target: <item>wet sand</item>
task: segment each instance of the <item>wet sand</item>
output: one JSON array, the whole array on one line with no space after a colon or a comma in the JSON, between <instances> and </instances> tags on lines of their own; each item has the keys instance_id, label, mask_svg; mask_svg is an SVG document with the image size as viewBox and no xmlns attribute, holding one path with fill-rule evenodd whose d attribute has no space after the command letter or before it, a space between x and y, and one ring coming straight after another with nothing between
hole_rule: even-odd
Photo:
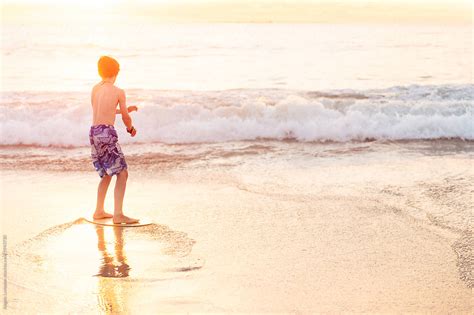
<instances>
[{"instance_id":1,"label":"wet sand","mask_svg":"<svg viewBox=\"0 0 474 315\"><path fill-rule=\"evenodd\" d=\"M398 150L389 155L376 144L368 144L363 152L339 147L338 157L308 160L308 155L299 155L286 148L279 153L247 155L209 161L205 168L200 163L158 172L138 168L131 172L125 205L131 215L150 217L156 224L150 227L129 229L99 228L80 220L93 210L96 178L93 172L45 170L2 170L2 197L3 233L8 236L8 313L47 313L138 312L142 313L171 312L331 312L391 312L469 313L472 309L472 274L469 270L472 220L469 198L474 177L470 153L460 150L446 154L435 150L423 151L418 144L413 151L410 144L397 144ZM107 208L112 209L112 197L108 195Z\"/></svg>"}]
</instances>

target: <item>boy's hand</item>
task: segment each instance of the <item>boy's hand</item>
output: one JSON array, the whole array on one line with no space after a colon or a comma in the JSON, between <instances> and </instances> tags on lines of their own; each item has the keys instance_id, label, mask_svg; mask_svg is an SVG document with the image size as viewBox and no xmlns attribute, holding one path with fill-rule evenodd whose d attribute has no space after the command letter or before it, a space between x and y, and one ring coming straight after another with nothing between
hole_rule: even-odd
<instances>
[{"instance_id":1,"label":"boy's hand","mask_svg":"<svg viewBox=\"0 0 474 315\"><path fill-rule=\"evenodd\" d=\"M135 128L132 126L129 130L127 127L127 132L131 134L132 138L133 137L135 136L137 132Z\"/></svg>"},{"instance_id":2,"label":"boy's hand","mask_svg":"<svg viewBox=\"0 0 474 315\"><path fill-rule=\"evenodd\" d=\"M138 107L136 106L128 106L127 109L129 113L135 111L139 110L138 109Z\"/></svg>"}]
</instances>

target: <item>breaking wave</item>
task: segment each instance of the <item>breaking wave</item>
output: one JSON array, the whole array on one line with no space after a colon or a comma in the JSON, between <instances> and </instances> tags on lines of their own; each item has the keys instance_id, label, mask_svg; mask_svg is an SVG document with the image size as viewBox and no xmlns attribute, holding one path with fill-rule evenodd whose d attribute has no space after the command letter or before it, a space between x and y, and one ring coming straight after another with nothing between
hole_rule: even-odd
<instances>
[{"instance_id":1,"label":"breaking wave","mask_svg":"<svg viewBox=\"0 0 474 315\"><path fill-rule=\"evenodd\" d=\"M375 90L298 91L270 89L255 90L189 91L127 90L129 105L139 105L139 111L132 114L139 135L132 140L125 131L119 115L115 121L122 143L139 142L188 143L217 142L263 139L309 141L343 141L377 139L397 140L453 138L474 140L473 115L474 84L461 85L409 86ZM91 112L88 93L72 92L9 92L3 94L0 112L2 123L1 145L87 146Z\"/></svg>"}]
</instances>

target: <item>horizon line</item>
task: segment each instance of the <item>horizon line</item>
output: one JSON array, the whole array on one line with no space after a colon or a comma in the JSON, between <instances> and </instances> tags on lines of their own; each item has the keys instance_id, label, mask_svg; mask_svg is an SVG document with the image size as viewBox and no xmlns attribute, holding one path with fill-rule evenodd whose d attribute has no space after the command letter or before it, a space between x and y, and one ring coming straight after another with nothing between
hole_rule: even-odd
<instances>
[{"instance_id":1,"label":"horizon line","mask_svg":"<svg viewBox=\"0 0 474 315\"><path fill-rule=\"evenodd\" d=\"M145 21L157 23L220 23L283 24L287 23L302 24L437 24L472 25L473 7L467 10L464 2L453 6L438 2L430 6L418 3L377 3L369 2L363 5L354 3L344 3L338 2L330 4L326 2L317 3L292 3L277 1L275 5L267 6L235 5L231 2L202 4L189 3L185 5L181 3L165 3L155 4L141 3L133 6L125 3L110 7L104 7L97 3L88 7L75 3L64 4L40 3L2 3L2 23L25 20L39 22L65 19L69 20L100 19L120 18L141 19ZM102 16L97 10L101 10Z\"/></svg>"}]
</instances>

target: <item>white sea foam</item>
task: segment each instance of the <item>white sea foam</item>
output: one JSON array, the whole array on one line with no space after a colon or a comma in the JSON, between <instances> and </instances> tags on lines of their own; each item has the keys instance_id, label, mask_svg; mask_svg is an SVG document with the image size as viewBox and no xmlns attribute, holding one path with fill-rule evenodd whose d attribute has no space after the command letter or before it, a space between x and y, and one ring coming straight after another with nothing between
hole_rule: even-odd
<instances>
[{"instance_id":1,"label":"white sea foam","mask_svg":"<svg viewBox=\"0 0 474 315\"><path fill-rule=\"evenodd\" d=\"M137 137L131 138L126 134L118 115L116 124L121 143L140 142L190 143L262 139L294 139L300 141L344 141L374 139L385 139L394 140L417 139L458 138L474 141L473 120L473 106L474 85L443 85L439 86L418 86L396 87L380 90L355 91L351 90L317 91L261 90L231 90L212 92L168 91L130 91L129 103L139 104L140 110L134 115L134 123L138 131ZM2 125L1 145L29 144L50 146L88 146L88 131L91 119L91 111L88 94L82 93L17 93L4 93L0 110Z\"/></svg>"}]
</instances>

